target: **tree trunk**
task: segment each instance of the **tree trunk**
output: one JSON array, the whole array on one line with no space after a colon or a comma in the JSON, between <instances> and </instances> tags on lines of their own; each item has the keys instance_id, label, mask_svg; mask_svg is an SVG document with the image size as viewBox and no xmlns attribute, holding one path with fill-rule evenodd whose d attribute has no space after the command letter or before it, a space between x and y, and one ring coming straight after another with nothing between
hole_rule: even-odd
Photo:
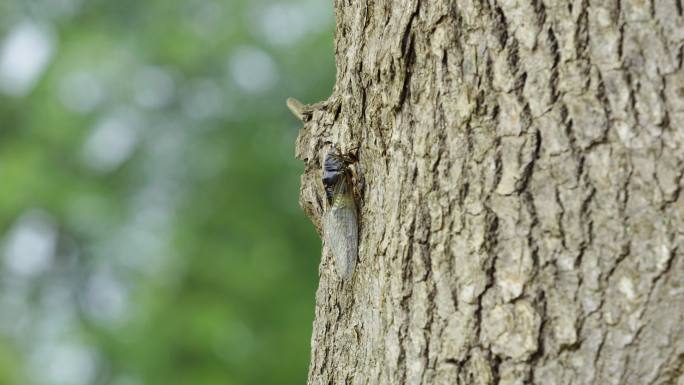
<instances>
[{"instance_id":1,"label":"tree trunk","mask_svg":"<svg viewBox=\"0 0 684 385\"><path fill-rule=\"evenodd\" d=\"M350 280L342 281L335 272L332 254L323 245L308 384L684 384L684 94L684 23L681 0L456 0L335 0L337 82L329 100L307 107L306 122L297 141L297 155L307 165L302 180L301 204L319 230L326 200L320 179L323 156L331 147L356 154L363 187L359 205L359 248L357 266Z\"/></svg>"}]
</instances>

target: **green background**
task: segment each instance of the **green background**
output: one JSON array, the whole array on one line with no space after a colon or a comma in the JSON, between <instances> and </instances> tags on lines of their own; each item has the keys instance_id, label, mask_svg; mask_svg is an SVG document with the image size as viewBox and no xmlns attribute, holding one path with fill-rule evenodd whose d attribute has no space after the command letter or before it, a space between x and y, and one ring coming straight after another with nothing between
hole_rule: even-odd
<instances>
[{"instance_id":1,"label":"green background","mask_svg":"<svg viewBox=\"0 0 684 385\"><path fill-rule=\"evenodd\" d=\"M0 385L120 385L305 384L320 251L318 236L297 204L301 163L294 158L294 142L300 125L285 108L284 99L293 95L305 102L321 101L330 94L334 79L332 2L325 0L282 1L222 0L7 0L0 1Z\"/></svg>"}]
</instances>

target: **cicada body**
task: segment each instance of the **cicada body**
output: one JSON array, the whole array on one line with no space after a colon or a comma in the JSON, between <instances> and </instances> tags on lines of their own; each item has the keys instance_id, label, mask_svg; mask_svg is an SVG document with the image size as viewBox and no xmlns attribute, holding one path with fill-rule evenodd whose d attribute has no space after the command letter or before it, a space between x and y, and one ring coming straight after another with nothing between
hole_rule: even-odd
<instances>
[{"instance_id":1,"label":"cicada body","mask_svg":"<svg viewBox=\"0 0 684 385\"><path fill-rule=\"evenodd\" d=\"M334 153L328 153L325 159L322 179L328 204L328 208L324 215L323 228L324 240L334 256L336 270L340 278L345 280L351 277L356 263L358 248L358 232L357 209L352 187L352 177L346 161L340 156Z\"/></svg>"}]
</instances>

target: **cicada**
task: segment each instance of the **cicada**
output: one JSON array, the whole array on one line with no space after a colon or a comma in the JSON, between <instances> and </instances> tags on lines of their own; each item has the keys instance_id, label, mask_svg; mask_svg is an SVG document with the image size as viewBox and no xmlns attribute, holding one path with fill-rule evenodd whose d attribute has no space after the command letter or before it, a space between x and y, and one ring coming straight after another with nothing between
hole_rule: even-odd
<instances>
[{"instance_id":1,"label":"cicada","mask_svg":"<svg viewBox=\"0 0 684 385\"><path fill-rule=\"evenodd\" d=\"M353 272L356 263L358 250L358 234L357 207L354 194L352 173L349 168L349 161L335 152L329 152L324 159L322 182L324 186L328 207L324 215L323 226L324 240L334 256L336 270L339 277L344 280L349 279Z\"/></svg>"}]
</instances>

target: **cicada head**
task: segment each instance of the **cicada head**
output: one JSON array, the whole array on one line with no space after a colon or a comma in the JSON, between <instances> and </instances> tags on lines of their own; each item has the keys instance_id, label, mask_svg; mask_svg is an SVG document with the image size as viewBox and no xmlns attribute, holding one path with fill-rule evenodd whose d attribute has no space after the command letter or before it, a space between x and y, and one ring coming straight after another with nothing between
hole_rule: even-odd
<instances>
[{"instance_id":1,"label":"cicada head","mask_svg":"<svg viewBox=\"0 0 684 385\"><path fill-rule=\"evenodd\" d=\"M333 204L336 195L347 193L348 188L347 184L349 183L348 176L347 162L339 155L334 152L330 152L326 156L324 161L322 182L324 186L327 200L330 206Z\"/></svg>"}]
</instances>

